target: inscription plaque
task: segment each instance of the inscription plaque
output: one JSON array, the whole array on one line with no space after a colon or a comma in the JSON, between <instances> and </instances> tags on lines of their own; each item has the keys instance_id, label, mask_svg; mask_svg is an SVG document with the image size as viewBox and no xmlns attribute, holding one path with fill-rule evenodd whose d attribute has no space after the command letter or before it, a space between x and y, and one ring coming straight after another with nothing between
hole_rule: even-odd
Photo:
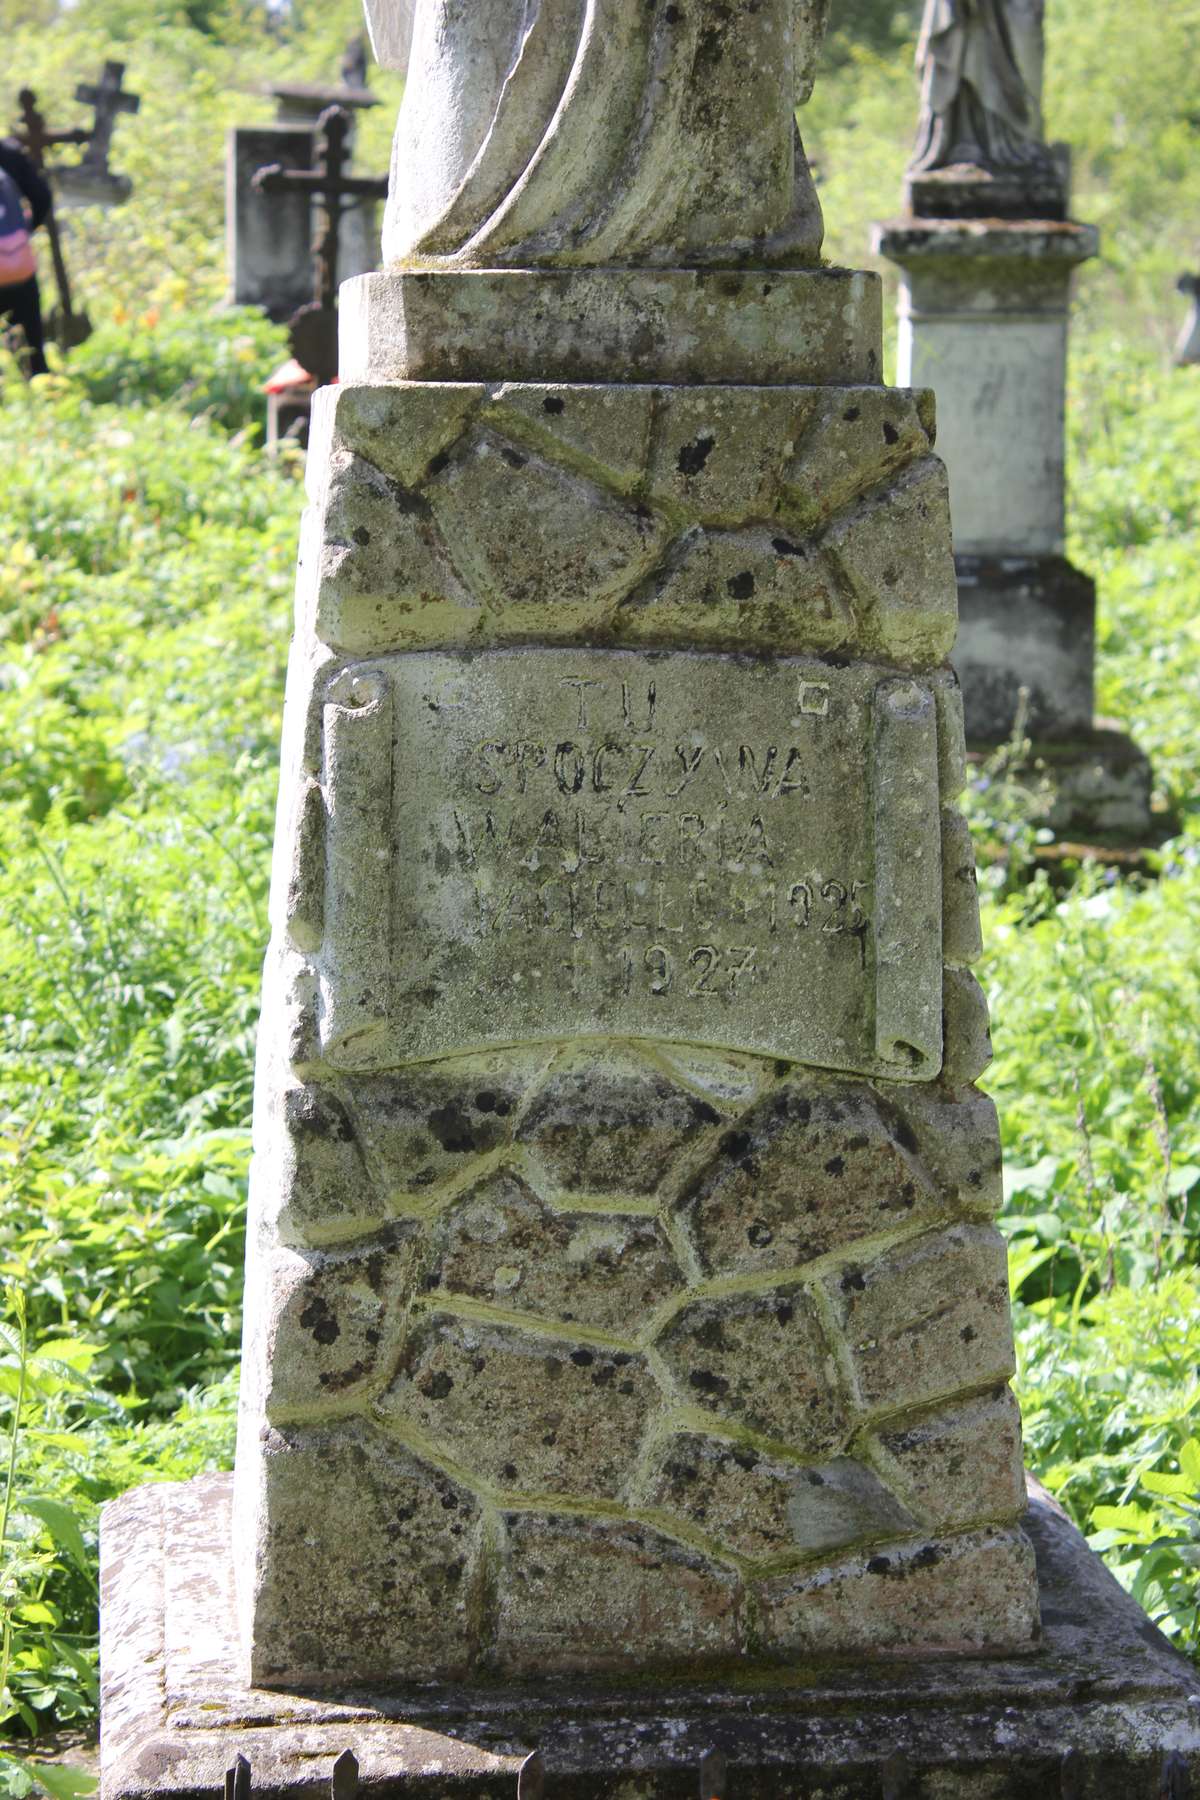
<instances>
[{"instance_id":1,"label":"inscription plaque","mask_svg":"<svg viewBox=\"0 0 1200 1800\"><path fill-rule=\"evenodd\" d=\"M604 1035L695 1042L905 1080L933 1078L941 1063L941 872L935 684L862 663L843 668L808 659L532 648L392 655L341 669L324 703L325 929L319 953L322 1048L336 1067L377 1069L507 1043Z\"/></svg>"}]
</instances>

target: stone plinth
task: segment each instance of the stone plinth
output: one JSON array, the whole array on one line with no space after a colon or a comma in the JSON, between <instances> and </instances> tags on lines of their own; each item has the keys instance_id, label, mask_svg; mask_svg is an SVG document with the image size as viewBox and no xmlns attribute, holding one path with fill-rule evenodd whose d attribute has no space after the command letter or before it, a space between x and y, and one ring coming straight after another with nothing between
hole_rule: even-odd
<instances>
[{"instance_id":1,"label":"stone plinth","mask_svg":"<svg viewBox=\"0 0 1200 1800\"><path fill-rule=\"evenodd\" d=\"M1092 841L1145 841L1151 835L1149 763L1129 740L1117 751L1096 733L1094 720L1095 586L1064 558L1064 434L1070 286L1074 269L1098 252L1097 230L1065 219L1065 184L1050 168L991 177L969 167L911 177L906 194L915 213L875 228L874 249L900 266L898 379L934 387L938 397L938 449L948 468L961 617L953 662L961 679L968 741L981 750L1008 739L1019 719L1054 782L1051 828Z\"/></svg>"},{"instance_id":2,"label":"stone plinth","mask_svg":"<svg viewBox=\"0 0 1200 1800\"><path fill-rule=\"evenodd\" d=\"M728 1762L726 1793L751 1800L892 1794L899 1800L1155 1800L1184 1793L1200 1767L1200 1679L1149 1624L1050 1500L1037 1492L1023 1526L1035 1549L1045 1638L1038 1658L900 1660L881 1665L799 1658L761 1683L724 1671L707 1685L568 1680L553 1684L348 1689L334 1698L249 1688L239 1680L227 1476L141 1489L106 1507L102 1527L102 1800L172 1800L218 1794L237 1755L249 1759L252 1793L312 1797L327 1795L334 1761L349 1749L357 1759L363 1792L415 1800L513 1800L524 1757L540 1750L547 1794L582 1800L681 1800L696 1793L700 1759L716 1748ZM884 1571L873 1578L885 1594L897 1577Z\"/></svg>"},{"instance_id":3,"label":"stone plinth","mask_svg":"<svg viewBox=\"0 0 1200 1800\"><path fill-rule=\"evenodd\" d=\"M813 1654L1031 1653L1039 1635L1022 1502L994 1111L972 1085L988 1058L986 1010L968 967L979 946L970 844L954 802L965 771L957 686L944 665L956 622L944 470L932 453L931 396L878 386L878 284L858 274L787 271L390 272L350 286L343 311L349 381L316 397L290 694L260 1073L237 1526L245 1647L253 1680L305 1684L753 1667ZM628 381L564 380L587 331ZM558 380L500 380L542 365ZM687 380L709 346L709 382Z\"/></svg>"},{"instance_id":4,"label":"stone plinth","mask_svg":"<svg viewBox=\"0 0 1200 1800\"><path fill-rule=\"evenodd\" d=\"M1064 522L1063 456L1069 288L1073 269L1098 251L1095 227L1051 220L911 218L875 228L874 249L902 267L898 380L935 387L939 408L939 450L949 470L955 552L972 555L1062 555Z\"/></svg>"}]
</instances>

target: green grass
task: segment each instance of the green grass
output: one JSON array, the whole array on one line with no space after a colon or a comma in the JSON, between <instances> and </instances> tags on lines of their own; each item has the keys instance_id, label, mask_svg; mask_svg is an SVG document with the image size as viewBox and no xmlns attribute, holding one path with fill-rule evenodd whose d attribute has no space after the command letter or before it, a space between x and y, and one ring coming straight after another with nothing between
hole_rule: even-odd
<instances>
[{"instance_id":1,"label":"green grass","mask_svg":"<svg viewBox=\"0 0 1200 1800\"><path fill-rule=\"evenodd\" d=\"M220 290L220 142L225 123L265 109L248 91L269 68L319 74L348 25L343 11L288 46L255 46L244 18L203 33L168 8L151 45L135 0L87 0L68 25L19 33L32 78L63 113L72 80L130 32L130 82L148 97L117 145L140 190L124 213L76 221L74 245L98 335L35 393L7 379L0 391L0 742L0 1196L0 1273L9 1285L9 1335L0 1346L0 1444L22 1410L10 1508L0 1533L0 1619L7 1620L8 1679L0 1721L17 1734L92 1716L95 1704L95 1536L98 1505L133 1483L227 1465L232 1446L252 1063L291 586L301 497L295 464L267 465L257 452L261 378L282 353L282 336L253 315L212 311ZM1050 111L1077 136L1083 216L1137 216L1083 287L1070 382L1071 556L1101 583L1101 709L1126 723L1154 758L1161 792L1183 822L1155 880L1125 884L1086 870L1067 894L1031 872L1031 839L1003 782L970 798L983 849L1005 849L985 874L983 919L997 1055L987 1082L1002 1108L1022 1394L1031 1461L1179 1644L1199 1653L1200 1537L1195 1506L1200 1430L1200 975L1195 921L1199 913L1200 539L1193 463L1200 371L1171 371L1162 352L1180 310L1162 284L1199 199L1163 57L1184 55L1198 10L1134 5L1152 99L1133 93L1112 1L1062 0L1079 44L1059 42L1060 69L1086 66L1103 103L1087 118L1061 78ZM846 38L804 129L821 162L832 253L862 262L866 223L894 208L913 107L908 60L884 33ZM7 1782L19 1794L29 1776L10 1764ZM383 108L370 125L383 155Z\"/></svg>"}]
</instances>

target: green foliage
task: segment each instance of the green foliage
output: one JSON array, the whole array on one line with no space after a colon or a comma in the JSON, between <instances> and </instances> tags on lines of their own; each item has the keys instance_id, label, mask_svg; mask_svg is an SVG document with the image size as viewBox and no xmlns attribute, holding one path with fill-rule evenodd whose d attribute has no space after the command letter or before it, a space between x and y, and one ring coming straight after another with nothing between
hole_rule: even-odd
<instances>
[{"instance_id":1,"label":"green foliage","mask_svg":"<svg viewBox=\"0 0 1200 1800\"><path fill-rule=\"evenodd\" d=\"M71 382L91 401L144 405L166 400L185 409L191 417L207 416L228 430L247 430L260 439L264 420L263 375L288 355L286 330L271 324L256 309L242 308L207 314L151 308L132 329L112 324L102 326L70 359Z\"/></svg>"}]
</instances>

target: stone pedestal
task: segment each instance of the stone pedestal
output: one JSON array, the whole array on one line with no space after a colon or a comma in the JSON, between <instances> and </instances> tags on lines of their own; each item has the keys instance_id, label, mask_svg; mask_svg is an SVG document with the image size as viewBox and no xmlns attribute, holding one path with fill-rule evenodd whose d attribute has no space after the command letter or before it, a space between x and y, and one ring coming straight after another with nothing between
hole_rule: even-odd
<instances>
[{"instance_id":1,"label":"stone pedestal","mask_svg":"<svg viewBox=\"0 0 1200 1800\"><path fill-rule=\"evenodd\" d=\"M821 218L795 127L825 9L793 0L655 6L429 2L418 7L388 215L391 267L343 290L341 385L314 396L258 1055L240 1424L232 1507L223 1481L128 1497L105 1521L105 1799L208 1790L237 1718L270 1793L310 1792L329 1779L334 1725L356 1727L368 1787L430 1795L510 1793L530 1738L546 1740L566 1794L682 1794L715 1738L754 1794L903 1790L897 1756L926 1793L1027 1793L1030 1770L1062 1770L1062 1684L1050 1679L1034 1549L1026 1529L994 1107L974 1085L990 1055L971 844L955 800L966 781L947 488L928 391L881 385L878 278L820 266ZM1085 1753L1135 1793L1168 1739L1190 1744L1186 1685L1156 1640L1134 1710L1095 1652L1066 1663L1078 1692L1104 1692ZM1105 1579L1085 1556L1064 1582Z\"/></svg>"},{"instance_id":2,"label":"stone pedestal","mask_svg":"<svg viewBox=\"0 0 1200 1800\"><path fill-rule=\"evenodd\" d=\"M857 274L383 273L345 291L345 385L317 396L290 693L259 1100L237 1520L245 1643L252 1680L311 1684L752 1665L798 1654L1032 1651L1039 1635L1030 1551L1020 1532L1019 1428L1006 1385L1012 1371L994 1110L970 1085L988 1057L969 842L952 800L964 776L956 684L942 665L955 631L945 474L930 452L930 396L878 387L878 284ZM563 379L605 341L619 383ZM691 383L690 304L720 381ZM590 292L590 307L528 301L555 288ZM624 318L643 321L631 362L620 355ZM354 1532L334 1524L353 1493Z\"/></svg>"},{"instance_id":3,"label":"stone pedestal","mask_svg":"<svg viewBox=\"0 0 1200 1800\"><path fill-rule=\"evenodd\" d=\"M861 1663L797 1659L762 1682L727 1669L706 1683L566 1679L552 1684L348 1689L336 1697L247 1687L240 1678L229 1540L230 1500L228 1477L139 1489L105 1508L102 1539L103 1794L106 1800L169 1800L218 1795L238 1756L246 1758L251 1794L325 1800L338 1757L354 1756L362 1793L406 1800L510 1800L542 1790L522 1767L536 1749L550 1800L681 1800L722 1790L734 1800L982 1800L1179 1800L1200 1772L1200 1677L1167 1645L1046 1495L1035 1491L1023 1527L1035 1548L1045 1637L1039 1656ZM726 1774L700 1788L700 1770L722 1766Z\"/></svg>"},{"instance_id":4,"label":"stone pedestal","mask_svg":"<svg viewBox=\"0 0 1200 1800\"><path fill-rule=\"evenodd\" d=\"M1064 219L1063 188L1047 171L1037 192L1027 191L1037 172L1004 178L962 168L924 175L909 182L911 215L875 229L874 248L901 267L898 378L933 387L938 395L938 450L948 466L961 621L953 660L962 683L968 741L981 749L1008 739L1020 714L1039 754L1053 744L1055 767L1062 770L1068 745L1091 766L1111 760L1111 736L1094 730L1095 587L1091 579L1064 559L1064 423L1070 282L1074 269L1098 250L1096 228ZM1058 792L1053 822L1068 833L1144 840L1150 829L1150 767L1127 740L1112 766L1112 806L1073 808L1069 784ZM1124 820L1121 827L1097 827L1097 816ZM1140 767L1132 791L1128 780L1131 755ZM1036 204L1043 216L1024 216Z\"/></svg>"}]
</instances>

